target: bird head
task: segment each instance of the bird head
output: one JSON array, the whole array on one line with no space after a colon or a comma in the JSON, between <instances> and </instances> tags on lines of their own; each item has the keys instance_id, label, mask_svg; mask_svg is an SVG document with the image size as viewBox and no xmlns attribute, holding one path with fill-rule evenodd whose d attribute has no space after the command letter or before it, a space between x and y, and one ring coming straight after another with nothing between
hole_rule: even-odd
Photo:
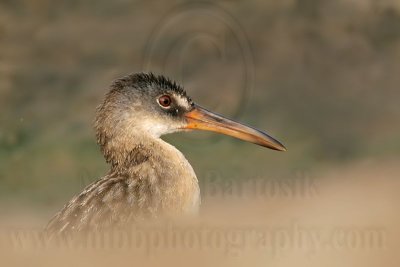
<instances>
[{"instance_id":1,"label":"bird head","mask_svg":"<svg viewBox=\"0 0 400 267\"><path fill-rule=\"evenodd\" d=\"M162 76L157 76L153 74L137 73L115 80L103 103L98 109L95 125L99 143L104 146L108 143L126 145L127 140L140 138L144 136L155 138L173 132L191 130L205 130L227 135L278 151L285 151L286 149L281 143L266 133L246 125L239 123L207 110L196 104L187 95L183 88L174 82Z\"/></svg>"}]
</instances>

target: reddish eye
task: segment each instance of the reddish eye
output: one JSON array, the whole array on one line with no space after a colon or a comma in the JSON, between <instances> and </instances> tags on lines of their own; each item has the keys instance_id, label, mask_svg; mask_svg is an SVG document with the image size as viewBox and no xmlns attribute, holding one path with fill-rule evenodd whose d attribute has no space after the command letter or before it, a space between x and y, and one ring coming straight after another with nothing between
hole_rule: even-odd
<instances>
[{"instance_id":1,"label":"reddish eye","mask_svg":"<svg viewBox=\"0 0 400 267\"><path fill-rule=\"evenodd\" d=\"M158 101L161 106L164 107L168 107L170 106L172 101L171 102L171 97L167 95L162 95L164 96L159 97Z\"/></svg>"}]
</instances>

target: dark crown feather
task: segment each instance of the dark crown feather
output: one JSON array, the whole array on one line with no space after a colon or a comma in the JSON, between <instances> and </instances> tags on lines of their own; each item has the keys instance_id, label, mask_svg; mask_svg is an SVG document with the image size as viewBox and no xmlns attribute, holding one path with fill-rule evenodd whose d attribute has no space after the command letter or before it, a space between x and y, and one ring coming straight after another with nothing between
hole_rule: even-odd
<instances>
[{"instance_id":1,"label":"dark crown feather","mask_svg":"<svg viewBox=\"0 0 400 267\"><path fill-rule=\"evenodd\" d=\"M152 73L145 73L134 73L118 79L113 82L112 87L116 89L121 89L127 86L133 86L141 88L145 88L150 85L157 86L164 89L171 90L185 97L187 97L186 91L180 85L166 77L162 75L156 75Z\"/></svg>"}]
</instances>

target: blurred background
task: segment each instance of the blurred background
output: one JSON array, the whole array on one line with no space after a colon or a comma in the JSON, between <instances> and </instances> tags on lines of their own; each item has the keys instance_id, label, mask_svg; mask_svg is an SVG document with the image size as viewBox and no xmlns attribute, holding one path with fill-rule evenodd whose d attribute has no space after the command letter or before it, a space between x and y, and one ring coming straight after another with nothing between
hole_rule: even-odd
<instances>
[{"instance_id":1,"label":"blurred background","mask_svg":"<svg viewBox=\"0 0 400 267\"><path fill-rule=\"evenodd\" d=\"M348 249L310 254L290 250L278 259L251 257L253 263L281 266L323 264L327 266L346 263L350 266L376 266L382 263L395 267L398 244L399 202L400 116L400 0L351 0L213 1L98 1L0 0L0 209L4 228L24 225L43 226L51 216L86 185L104 175L108 168L95 141L92 123L96 106L100 103L112 80L133 72L150 71L168 76L182 84L195 102L217 112L267 131L287 146L288 152L280 153L222 136L205 133L188 133L165 136L166 140L180 149L195 169L203 191L204 216L227 222L285 225L293 220L323 229L349 225L358 229L377 227L382 230L384 242L374 250ZM258 191L247 182L257 183ZM236 257L237 262L246 262L244 258Z\"/></svg>"}]
</instances>

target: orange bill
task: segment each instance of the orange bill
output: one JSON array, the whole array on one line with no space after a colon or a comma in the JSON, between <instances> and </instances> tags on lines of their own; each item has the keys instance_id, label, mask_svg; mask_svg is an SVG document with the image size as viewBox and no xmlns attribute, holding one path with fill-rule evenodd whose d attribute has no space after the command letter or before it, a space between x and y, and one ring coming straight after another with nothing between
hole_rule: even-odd
<instances>
[{"instance_id":1,"label":"orange bill","mask_svg":"<svg viewBox=\"0 0 400 267\"><path fill-rule=\"evenodd\" d=\"M280 151L287 151L283 144L267 134L263 132L253 128L237 122L230 120L219 115L209 111L197 105L195 105L193 109L189 112L185 114L187 121L187 125L183 128L188 129L194 129L210 131L219 133L227 135L262 146L272 149Z\"/></svg>"}]
</instances>

